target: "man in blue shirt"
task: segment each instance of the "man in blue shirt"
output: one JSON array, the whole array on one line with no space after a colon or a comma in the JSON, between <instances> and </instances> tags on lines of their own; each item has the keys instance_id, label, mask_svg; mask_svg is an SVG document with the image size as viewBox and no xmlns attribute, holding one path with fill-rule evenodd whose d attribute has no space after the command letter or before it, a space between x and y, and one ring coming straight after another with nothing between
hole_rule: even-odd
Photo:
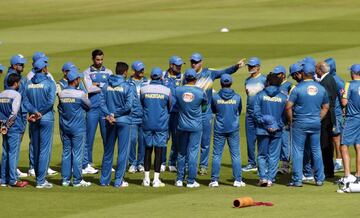
<instances>
[{"instance_id":1,"label":"man in blue shirt","mask_svg":"<svg viewBox=\"0 0 360 218\"><path fill-rule=\"evenodd\" d=\"M67 74L71 71L69 70L76 69L76 70L78 69L75 64L74 64L71 62L67 62L63 64L62 68L63 78L58 81L57 86L58 93L59 93L68 86L68 81ZM80 83L76 88L83 91L83 92L87 93L87 91L84 84L82 80L80 80Z\"/></svg>"},{"instance_id":2,"label":"man in blue shirt","mask_svg":"<svg viewBox=\"0 0 360 218\"><path fill-rule=\"evenodd\" d=\"M292 127L292 141L293 173L292 180L289 184L289 186L301 187L302 183L304 148L306 140L307 141L311 149L313 163L313 167L316 184L320 186L322 185L325 177L320 144L320 137L321 119L327 114L329 107L329 100L325 89L319 84L313 81L313 77L315 72L315 66L308 64L304 64L301 74L302 74L303 81L300 83L291 91L289 99L286 105L286 112L289 122Z\"/></svg>"},{"instance_id":3,"label":"man in blue shirt","mask_svg":"<svg viewBox=\"0 0 360 218\"><path fill-rule=\"evenodd\" d=\"M61 166L62 186L66 187L70 185L70 180L73 174L73 187L86 187L92 184L83 180L82 175L82 163L86 137L86 113L90 108L90 102L87 98L86 93L78 88L81 82L80 78L83 74L79 74L76 68L73 68L68 71L66 76L68 85L59 93L59 106L58 104L61 134L61 138L63 145L62 162Z\"/></svg>"},{"instance_id":4,"label":"man in blue shirt","mask_svg":"<svg viewBox=\"0 0 360 218\"><path fill-rule=\"evenodd\" d=\"M342 101L342 105L346 108L344 128L341 143L341 152L343 160L344 166L344 177L340 181L345 184L349 182L360 182L360 64L355 64L350 67L352 81L346 83L345 87L345 91L343 95ZM349 150L348 146L352 145L355 147L356 153L356 170L355 177L351 175L350 166L350 161Z\"/></svg>"},{"instance_id":5,"label":"man in blue shirt","mask_svg":"<svg viewBox=\"0 0 360 218\"><path fill-rule=\"evenodd\" d=\"M143 135L142 122L143 111L142 106L140 100L140 89L149 83L148 79L144 76L145 70L145 66L143 62L139 61L134 61L131 67L133 71L133 75L128 79L129 84L130 84L134 94L134 98L133 107L131 113L132 120L131 129L130 145L129 162L130 166L127 172L133 173L138 172L144 172L144 163L145 147Z\"/></svg>"},{"instance_id":6,"label":"man in blue shirt","mask_svg":"<svg viewBox=\"0 0 360 218\"><path fill-rule=\"evenodd\" d=\"M133 106L133 102L134 96L129 83L126 80L128 69L128 65L123 62L118 62L116 65L116 75L111 75L109 78L108 84L104 85L101 98L101 109L107 121L106 126L106 138L102 163L102 171L100 181L100 186L109 186L111 179L111 175L115 144L116 140L118 142L117 165L115 172L115 178L114 187L127 187L128 183L124 179L130 146L131 127L132 121L131 114L131 110Z\"/></svg>"},{"instance_id":7,"label":"man in blue shirt","mask_svg":"<svg viewBox=\"0 0 360 218\"><path fill-rule=\"evenodd\" d=\"M169 69L166 71L164 71L163 80L163 84L168 87L171 91L173 96L173 102L177 98L175 97L176 87L183 85L183 74L181 73L181 69L183 64L183 60L177 56L172 56L169 60ZM177 170L176 166L177 154L177 148L178 136L177 132L178 118L178 109L175 105L171 111L170 115L169 126L169 134L168 141L171 135L171 148L168 163L168 167L170 172L176 172ZM165 168L166 164L166 148L164 153L163 151L162 168Z\"/></svg>"},{"instance_id":8,"label":"man in blue shirt","mask_svg":"<svg viewBox=\"0 0 360 218\"><path fill-rule=\"evenodd\" d=\"M28 185L28 181L22 181L18 180L17 169L22 133L22 116L20 113L19 115L21 103L21 95L17 91L20 85L21 76L17 74L12 74L8 76L7 86L10 88L0 93L0 114L1 134L3 135L2 150L1 173L1 186L5 186L7 185L14 187L24 187Z\"/></svg>"},{"instance_id":9,"label":"man in blue shirt","mask_svg":"<svg viewBox=\"0 0 360 218\"><path fill-rule=\"evenodd\" d=\"M257 94L264 89L266 80L265 76L261 75L260 70L260 65L261 65L260 61L257 57L253 57L249 59L247 65L250 76L245 80L245 89L247 96L246 113L245 122L246 134L247 148L248 164L241 169L246 172L251 171L257 171L255 156L256 130L255 132L256 127L256 123L253 110L254 104L255 99Z\"/></svg>"},{"instance_id":10,"label":"man in blue shirt","mask_svg":"<svg viewBox=\"0 0 360 218\"><path fill-rule=\"evenodd\" d=\"M198 53L193 53L190 59L191 64L191 68L196 71L196 80L197 78L196 86L199 87L205 91L207 96L208 100L207 110L203 114L203 120L202 118L203 125L201 143L200 166L200 170L199 172L201 176L207 174L208 161L210 148L210 140L212 125L213 113L212 115L211 107L212 93L213 91L212 86L215 79L219 79L222 74L232 74L236 72L240 68L244 66L244 59L240 60L239 62L232 66L222 70L217 70L209 68L203 68L203 59L202 55Z\"/></svg>"},{"instance_id":11,"label":"man in blue shirt","mask_svg":"<svg viewBox=\"0 0 360 218\"><path fill-rule=\"evenodd\" d=\"M55 102L56 88L55 84L47 75L47 63L46 59L41 58L34 63L35 76L26 84L26 89L25 91L30 103L34 106L38 115L36 119L29 119L31 120L29 129L31 137L31 144L34 150L34 166L36 177L37 188L51 188L54 186L45 179L50 160L50 155L53 139L54 116L53 107Z\"/></svg>"},{"instance_id":12,"label":"man in blue shirt","mask_svg":"<svg viewBox=\"0 0 360 218\"><path fill-rule=\"evenodd\" d=\"M232 163L233 176L234 180L233 187L244 187L246 183L242 182L241 171L241 164L240 147L239 120L242 108L242 104L241 97L231 88L232 82L232 77L228 74L222 74L220 81L222 89L217 94L213 96L212 103L212 110L215 115L214 134L214 143L212 165L211 180L209 187L219 187L218 179L219 180L222 155L226 140L227 140L229 147Z\"/></svg>"},{"instance_id":13,"label":"man in blue shirt","mask_svg":"<svg viewBox=\"0 0 360 218\"><path fill-rule=\"evenodd\" d=\"M99 122L100 126L100 130L103 143L105 145L105 128L105 118L101 112L100 105L101 88L106 84L110 75L112 75L112 71L104 66L103 65L104 58L104 54L102 50L97 49L92 52L92 58L93 64L83 72L85 85L88 92L88 96L91 103L91 109L87 113L87 136L85 149L83 163L83 174L95 174L99 171L93 167L93 163L92 154L94 141L97 127Z\"/></svg>"},{"instance_id":14,"label":"man in blue shirt","mask_svg":"<svg viewBox=\"0 0 360 218\"><path fill-rule=\"evenodd\" d=\"M196 71L192 69L188 69L184 75L187 84L176 89L176 100L179 110L179 114L178 129L179 133L178 156L178 162L177 177L175 185L182 188L185 175L185 160L188 160L188 167L187 188L195 188L200 187L200 184L195 181L197 172L197 163L200 144L202 131L204 127L202 122L203 112L207 110L207 95L200 87L195 86L197 79Z\"/></svg>"},{"instance_id":15,"label":"man in blue shirt","mask_svg":"<svg viewBox=\"0 0 360 218\"><path fill-rule=\"evenodd\" d=\"M169 112L171 108L171 93L170 89L163 85L161 80L162 74L161 68L153 68L151 72L151 81L149 85L142 87L140 93L141 103L143 107L143 124L142 122L145 145L146 145L145 152L144 166L145 168L143 183L144 186L150 186L150 172L152 151L154 150L155 155L154 166L154 178L152 184L153 188L163 187L166 185L160 181L160 170L162 158L162 152L165 151L166 143L168 135L169 121Z\"/></svg>"}]
</instances>

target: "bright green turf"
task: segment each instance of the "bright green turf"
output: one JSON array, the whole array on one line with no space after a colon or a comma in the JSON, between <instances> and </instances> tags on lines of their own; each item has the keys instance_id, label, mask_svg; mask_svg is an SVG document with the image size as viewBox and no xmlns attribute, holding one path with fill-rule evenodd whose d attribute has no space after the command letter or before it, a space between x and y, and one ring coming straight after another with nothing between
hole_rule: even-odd
<instances>
[{"instance_id":1,"label":"bright green turf","mask_svg":"<svg viewBox=\"0 0 360 218\"><path fill-rule=\"evenodd\" d=\"M267 72L280 63L287 66L305 56L309 55L321 60L331 56L337 59L338 71L345 79L349 79L346 69L351 63L360 62L359 48L360 26L359 8L360 2L356 0L335 1L331 0L306 1L298 0L251 0L246 1L236 0L200 0L194 1L186 0L120 1L116 0L106 1L64 0L60 1L44 0L35 0L30 1L14 0L0 2L0 63L7 64L10 56L16 53L23 53L30 61L33 51L45 51L50 57L50 70L57 79L61 77L59 70L64 61L74 61L82 70L90 64L90 52L95 48L102 48L105 52L105 65L113 69L116 60L124 60L130 63L137 59L144 60L148 70L154 66L166 67L169 56L177 54L187 60L193 51L200 51L205 57L205 64L211 67L223 67L234 63L241 57L259 56L262 60L263 71ZM339 195L335 191L337 187L328 182L322 187L308 185L299 189L288 188L283 185L289 180L288 176L280 177L279 182L273 188L267 189L256 187L257 177L255 173L243 173L244 181L249 185L245 188L237 189L231 187L232 181L230 161L227 148L224 153L221 175L221 188L211 190L207 186L210 176L198 177L202 187L196 190L173 187L175 174L165 173L162 177L167 186L158 190L140 187L142 175L125 175L131 186L127 189L103 188L97 185L98 176L90 176L84 178L96 184L87 189L60 188L60 175L48 179L58 185L51 190L37 190L33 187L21 189L0 188L0 213L2 217L28 216L39 217L115 217L123 216L136 217L144 216L163 217L240 217L320 217L359 216L358 195ZM234 197L251 196L258 201L271 201L276 205L271 208L262 207L241 209L233 209L231 205ZM61 154L61 145L56 121L51 167L60 170ZM26 172L28 165L28 137L25 136L21 150L20 168ZM234 87L244 98L243 83L247 74L244 69L235 75ZM96 139L94 155L95 164L100 165L102 153L102 146L99 133ZM242 118L242 151L243 163L246 162L246 147L244 135L244 123ZM231 31L225 34L218 31L223 27L228 27ZM25 70L30 71L30 63ZM215 88L219 88L217 81Z\"/></svg>"}]
</instances>

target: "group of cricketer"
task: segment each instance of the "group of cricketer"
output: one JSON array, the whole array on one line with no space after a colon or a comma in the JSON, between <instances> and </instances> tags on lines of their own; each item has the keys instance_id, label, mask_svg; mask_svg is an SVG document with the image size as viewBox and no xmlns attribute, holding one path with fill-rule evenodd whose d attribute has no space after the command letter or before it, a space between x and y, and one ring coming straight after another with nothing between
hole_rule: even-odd
<instances>
[{"instance_id":1,"label":"group of cricketer","mask_svg":"<svg viewBox=\"0 0 360 218\"><path fill-rule=\"evenodd\" d=\"M245 187L241 172L258 171L259 180L258 185L262 187L270 187L275 184L277 173L293 173L288 186L301 187L304 181L314 181L317 186L323 185L325 178L320 138L321 121L329 111L329 98L326 90L319 82L326 75L332 75L337 83L336 118L332 134L336 150L335 171L344 170L345 174L341 181L360 182L360 64L355 64L350 67L352 81L345 83L336 73L335 59L330 58L317 64L310 56L289 66L289 74L298 84L287 81L287 69L279 64L267 75L262 75L260 58L252 57L246 62L242 59L232 66L219 70L204 67L204 60L201 54L195 53L190 56L190 68L182 72L183 60L178 56L169 57L169 68L165 71L158 67L151 68L150 78L145 77L145 64L141 61L134 61L130 66L124 62L117 62L114 73L103 65L104 52L96 48L92 53L92 65L81 74L74 63L68 61L62 66L63 78L56 82L48 69L49 59L43 52L35 52L32 58L32 68L27 76L22 75L27 60L20 54L12 56L8 70L0 64L0 71L4 78L4 90L0 94L0 120L3 139L0 182L1 186L24 187L29 183L19 178L26 174L18 170L20 147L27 124L29 129L29 175L36 177L36 188L52 188L53 184L47 181L46 176L57 173L50 168L55 117L54 104L58 98L59 129L63 147L61 167L62 186L87 187L92 184L83 179L83 175L100 173L93 164L93 148L97 127L99 123L104 150L99 184L103 186L126 187L130 185L125 180L125 173L143 172L142 186L158 188L165 186L160 177L160 173L166 170L176 173L175 186L179 187L196 188L201 186L196 180L197 175L207 175L211 140L213 135L213 146L210 187L219 187L220 168L224 146L227 141L231 157L234 187ZM233 79L231 75L246 66L250 74L244 82L247 96L245 124L248 164L241 166L240 143L240 117L242 110L242 98L232 87ZM351 176L348 146L354 145L356 149L356 174ZM212 86L218 78L222 88L216 92ZM117 143L116 165L113 169L113 160ZM154 172L151 181L150 174L151 165ZM168 141L171 147L167 152Z\"/></svg>"}]
</instances>

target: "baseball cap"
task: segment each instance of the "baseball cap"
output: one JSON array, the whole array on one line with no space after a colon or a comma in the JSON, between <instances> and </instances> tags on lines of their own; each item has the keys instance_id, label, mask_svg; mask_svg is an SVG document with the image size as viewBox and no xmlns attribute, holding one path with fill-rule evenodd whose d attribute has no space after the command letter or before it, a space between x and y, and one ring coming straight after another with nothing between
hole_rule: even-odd
<instances>
[{"instance_id":1,"label":"baseball cap","mask_svg":"<svg viewBox=\"0 0 360 218\"><path fill-rule=\"evenodd\" d=\"M302 68L301 64L297 63L293 63L295 64L290 65L289 70L290 74L289 76L301 71L302 71L303 67Z\"/></svg>"},{"instance_id":2,"label":"baseball cap","mask_svg":"<svg viewBox=\"0 0 360 218\"><path fill-rule=\"evenodd\" d=\"M356 74L360 74L360 64L353 64L349 69L350 71Z\"/></svg>"},{"instance_id":3,"label":"baseball cap","mask_svg":"<svg viewBox=\"0 0 360 218\"><path fill-rule=\"evenodd\" d=\"M157 80L161 78L163 72L161 68L157 67L154 67L151 71L150 77L154 80Z\"/></svg>"},{"instance_id":4,"label":"baseball cap","mask_svg":"<svg viewBox=\"0 0 360 218\"><path fill-rule=\"evenodd\" d=\"M83 74L79 73L77 69L75 68L71 68L66 77L67 77L67 78L69 82L73 81L78 78L82 78L83 76Z\"/></svg>"},{"instance_id":5,"label":"baseball cap","mask_svg":"<svg viewBox=\"0 0 360 218\"><path fill-rule=\"evenodd\" d=\"M90 74L90 79L91 77L92 82L96 83L100 83L105 82L108 80L109 76L108 74L102 73L92 73L94 74ZM73 69L72 67L71 71Z\"/></svg>"},{"instance_id":6,"label":"baseball cap","mask_svg":"<svg viewBox=\"0 0 360 218\"><path fill-rule=\"evenodd\" d=\"M46 59L47 62L49 58L44 54L46 53L40 52L36 52L33 54L32 61L33 59L33 63L37 61L38 59L42 58Z\"/></svg>"},{"instance_id":7,"label":"baseball cap","mask_svg":"<svg viewBox=\"0 0 360 218\"><path fill-rule=\"evenodd\" d=\"M315 59L309 56L307 57L306 57L301 61L299 62L303 65L306 64L310 64L315 66L316 64L316 63Z\"/></svg>"},{"instance_id":8,"label":"baseball cap","mask_svg":"<svg viewBox=\"0 0 360 218\"><path fill-rule=\"evenodd\" d=\"M41 58L37 60L33 65L34 69L36 72L40 71L47 66L48 66L48 64L45 58Z\"/></svg>"},{"instance_id":9,"label":"baseball cap","mask_svg":"<svg viewBox=\"0 0 360 218\"><path fill-rule=\"evenodd\" d=\"M178 66L183 64L183 61L180 57L176 56L172 56L169 60L169 64L173 64L178 65Z\"/></svg>"},{"instance_id":10,"label":"baseball cap","mask_svg":"<svg viewBox=\"0 0 360 218\"><path fill-rule=\"evenodd\" d=\"M72 68L76 68L75 64L74 64L71 62L67 62L65 63L64 63L62 67L62 71L68 71L72 69Z\"/></svg>"},{"instance_id":11,"label":"baseball cap","mask_svg":"<svg viewBox=\"0 0 360 218\"><path fill-rule=\"evenodd\" d=\"M201 54L199 53L193 53L190 58L190 60L192 60L196 62L198 62L202 61L203 58Z\"/></svg>"},{"instance_id":12,"label":"baseball cap","mask_svg":"<svg viewBox=\"0 0 360 218\"><path fill-rule=\"evenodd\" d=\"M277 122L273 116L269 115L264 115L263 118L265 128L271 128L276 130L279 129L278 123Z\"/></svg>"},{"instance_id":13,"label":"baseball cap","mask_svg":"<svg viewBox=\"0 0 360 218\"><path fill-rule=\"evenodd\" d=\"M4 72L6 69L1 63L0 66L0 71Z\"/></svg>"},{"instance_id":14,"label":"baseball cap","mask_svg":"<svg viewBox=\"0 0 360 218\"><path fill-rule=\"evenodd\" d=\"M221 84L225 85L229 85L232 84L232 79L231 75L227 74L222 74L220 80Z\"/></svg>"},{"instance_id":15,"label":"baseball cap","mask_svg":"<svg viewBox=\"0 0 360 218\"><path fill-rule=\"evenodd\" d=\"M277 66L273 69L272 73L277 74L281 74L282 72L285 76L286 74L286 70L284 66L280 65L278 66Z\"/></svg>"},{"instance_id":16,"label":"baseball cap","mask_svg":"<svg viewBox=\"0 0 360 218\"><path fill-rule=\"evenodd\" d=\"M194 69L190 68L186 70L184 75L185 77L185 79L191 79L196 78L196 71Z\"/></svg>"},{"instance_id":17,"label":"baseball cap","mask_svg":"<svg viewBox=\"0 0 360 218\"><path fill-rule=\"evenodd\" d=\"M12 56L10 60L10 64L12 65L19 64L25 64L26 62L26 60L23 55L19 54Z\"/></svg>"},{"instance_id":18,"label":"baseball cap","mask_svg":"<svg viewBox=\"0 0 360 218\"><path fill-rule=\"evenodd\" d=\"M133 70L137 72L138 72L144 69L145 67L145 65L140 61L135 61L134 63L133 61L132 68Z\"/></svg>"},{"instance_id":19,"label":"baseball cap","mask_svg":"<svg viewBox=\"0 0 360 218\"><path fill-rule=\"evenodd\" d=\"M310 63L305 63L303 66L303 72L306 74L314 74L315 72L315 66Z\"/></svg>"},{"instance_id":20,"label":"baseball cap","mask_svg":"<svg viewBox=\"0 0 360 218\"><path fill-rule=\"evenodd\" d=\"M259 64L259 67L261 63L259 58L255 57L251 57L246 65L251 66L258 66Z\"/></svg>"}]
</instances>

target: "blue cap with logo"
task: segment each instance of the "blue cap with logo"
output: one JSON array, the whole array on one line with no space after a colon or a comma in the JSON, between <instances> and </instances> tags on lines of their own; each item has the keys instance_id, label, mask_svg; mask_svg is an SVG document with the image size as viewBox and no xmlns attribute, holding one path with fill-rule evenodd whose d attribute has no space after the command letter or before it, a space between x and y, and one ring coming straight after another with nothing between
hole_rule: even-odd
<instances>
[{"instance_id":1,"label":"blue cap with logo","mask_svg":"<svg viewBox=\"0 0 360 218\"><path fill-rule=\"evenodd\" d=\"M33 59L33 63L37 61L38 59L42 58L46 60L47 62L49 58L44 54L46 53L40 52L36 52L33 54L32 61Z\"/></svg>"},{"instance_id":2,"label":"blue cap with logo","mask_svg":"<svg viewBox=\"0 0 360 218\"><path fill-rule=\"evenodd\" d=\"M154 67L153 69L152 67L151 73L150 75L151 79L156 80L160 79L162 76L163 72L161 68L159 67Z\"/></svg>"},{"instance_id":3,"label":"blue cap with logo","mask_svg":"<svg viewBox=\"0 0 360 218\"><path fill-rule=\"evenodd\" d=\"M303 72L306 74L314 74L315 72L315 66L313 64L309 63L305 63L303 66Z\"/></svg>"},{"instance_id":4,"label":"blue cap with logo","mask_svg":"<svg viewBox=\"0 0 360 218\"><path fill-rule=\"evenodd\" d=\"M286 70L284 66L280 65L278 66L277 66L273 69L272 73L275 74L279 74L284 73L282 74L286 75Z\"/></svg>"},{"instance_id":5,"label":"blue cap with logo","mask_svg":"<svg viewBox=\"0 0 360 218\"><path fill-rule=\"evenodd\" d=\"M270 128L276 130L280 129L279 128L279 126L277 122L273 116L269 115L264 115L263 118L265 128L268 128L266 129Z\"/></svg>"},{"instance_id":6,"label":"blue cap with logo","mask_svg":"<svg viewBox=\"0 0 360 218\"><path fill-rule=\"evenodd\" d=\"M178 56L172 56L169 60L169 64L174 64L179 66L183 64L183 60Z\"/></svg>"},{"instance_id":7,"label":"blue cap with logo","mask_svg":"<svg viewBox=\"0 0 360 218\"><path fill-rule=\"evenodd\" d=\"M349 69L350 71L356 74L360 74L360 64L353 64Z\"/></svg>"},{"instance_id":8,"label":"blue cap with logo","mask_svg":"<svg viewBox=\"0 0 360 218\"><path fill-rule=\"evenodd\" d=\"M260 66L261 64L260 59L256 57L251 57L247 63L246 65L254 67L252 66Z\"/></svg>"},{"instance_id":9,"label":"blue cap with logo","mask_svg":"<svg viewBox=\"0 0 360 218\"><path fill-rule=\"evenodd\" d=\"M295 64L290 65L289 70L290 74L289 76L299 72L302 71L303 68L301 64L297 63L293 63Z\"/></svg>"},{"instance_id":10,"label":"blue cap with logo","mask_svg":"<svg viewBox=\"0 0 360 218\"><path fill-rule=\"evenodd\" d=\"M7 69L1 64L0 65L0 71L3 72Z\"/></svg>"},{"instance_id":11,"label":"blue cap with logo","mask_svg":"<svg viewBox=\"0 0 360 218\"><path fill-rule=\"evenodd\" d=\"M12 56L10 60L10 64L12 65L19 64L25 64L26 62L26 60L23 55L19 54Z\"/></svg>"},{"instance_id":12,"label":"blue cap with logo","mask_svg":"<svg viewBox=\"0 0 360 218\"><path fill-rule=\"evenodd\" d=\"M48 64L45 58L41 58L39 59L35 62L33 63L33 67L35 71L35 72L39 72L44 68L48 66Z\"/></svg>"},{"instance_id":13,"label":"blue cap with logo","mask_svg":"<svg viewBox=\"0 0 360 218\"><path fill-rule=\"evenodd\" d=\"M192 61L199 62L203 60L203 58L201 54L199 53L193 53L190 58L190 62L192 59Z\"/></svg>"},{"instance_id":14,"label":"blue cap with logo","mask_svg":"<svg viewBox=\"0 0 360 218\"><path fill-rule=\"evenodd\" d=\"M78 72L79 71L75 68L71 68L69 72L68 72L66 76L69 82L76 80L78 78L82 78L83 76L83 74Z\"/></svg>"},{"instance_id":15,"label":"blue cap with logo","mask_svg":"<svg viewBox=\"0 0 360 218\"><path fill-rule=\"evenodd\" d=\"M97 83L103 83L107 82L107 81L109 77L109 75L104 73L92 73L94 74L90 74L90 80L91 78L92 82ZM71 71L73 69L72 67Z\"/></svg>"},{"instance_id":16,"label":"blue cap with logo","mask_svg":"<svg viewBox=\"0 0 360 218\"><path fill-rule=\"evenodd\" d=\"M143 63L140 61L135 61L134 63L133 61L132 68L134 71L138 72L144 69L145 67L144 63Z\"/></svg>"},{"instance_id":17,"label":"blue cap with logo","mask_svg":"<svg viewBox=\"0 0 360 218\"><path fill-rule=\"evenodd\" d=\"M184 74L185 79L192 79L196 78L196 71L194 69L190 68L186 70Z\"/></svg>"},{"instance_id":18,"label":"blue cap with logo","mask_svg":"<svg viewBox=\"0 0 360 218\"><path fill-rule=\"evenodd\" d=\"M316 62L314 58L307 56L309 57L305 57L302 61L301 59L300 64L304 65L305 64L310 64L315 66L316 64Z\"/></svg>"},{"instance_id":19,"label":"blue cap with logo","mask_svg":"<svg viewBox=\"0 0 360 218\"><path fill-rule=\"evenodd\" d=\"M76 68L75 64L74 64L71 62L67 62L65 63L64 63L62 67L62 71L65 71L63 72L68 71L69 71L73 68Z\"/></svg>"},{"instance_id":20,"label":"blue cap with logo","mask_svg":"<svg viewBox=\"0 0 360 218\"><path fill-rule=\"evenodd\" d=\"M220 83L224 85L228 85L232 84L232 79L231 75L227 74L223 74L222 76L221 74Z\"/></svg>"}]
</instances>

